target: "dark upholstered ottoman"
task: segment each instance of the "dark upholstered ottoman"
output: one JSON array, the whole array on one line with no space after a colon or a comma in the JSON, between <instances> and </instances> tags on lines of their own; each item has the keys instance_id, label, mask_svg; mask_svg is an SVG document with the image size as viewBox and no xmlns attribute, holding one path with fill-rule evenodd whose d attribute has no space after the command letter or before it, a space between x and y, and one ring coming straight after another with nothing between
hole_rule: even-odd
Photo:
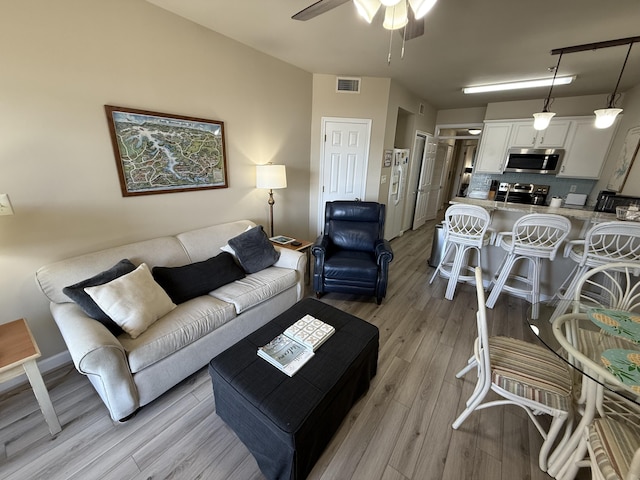
<instances>
[{"instance_id":1,"label":"dark upholstered ottoman","mask_svg":"<svg viewBox=\"0 0 640 480\"><path fill-rule=\"evenodd\" d=\"M263 474L270 480L301 480L306 478L351 407L368 389L370 380L376 375L379 337L378 329L365 321L311 298L301 301L267 324L216 357L210 362L209 371L212 378L217 413L234 431L254 456ZM309 314L333 326L337 330L315 353L314 357L290 378L257 355L257 348L267 343L305 314Z\"/></svg>"}]
</instances>

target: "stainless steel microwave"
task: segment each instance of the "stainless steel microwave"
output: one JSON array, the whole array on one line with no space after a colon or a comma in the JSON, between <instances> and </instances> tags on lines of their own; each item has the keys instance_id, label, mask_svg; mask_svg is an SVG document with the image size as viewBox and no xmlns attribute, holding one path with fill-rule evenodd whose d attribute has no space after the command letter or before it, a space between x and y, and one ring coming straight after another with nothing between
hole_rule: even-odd
<instances>
[{"instance_id":1,"label":"stainless steel microwave","mask_svg":"<svg viewBox=\"0 0 640 480\"><path fill-rule=\"evenodd\" d=\"M504 172L530 173L541 174L557 174L560 168L564 154L564 149L543 149L521 148L512 148L508 150Z\"/></svg>"}]
</instances>

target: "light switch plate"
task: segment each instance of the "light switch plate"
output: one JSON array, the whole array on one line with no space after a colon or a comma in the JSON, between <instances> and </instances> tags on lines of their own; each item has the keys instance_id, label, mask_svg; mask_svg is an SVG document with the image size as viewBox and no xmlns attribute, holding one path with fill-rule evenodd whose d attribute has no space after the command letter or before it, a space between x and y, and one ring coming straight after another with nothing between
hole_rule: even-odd
<instances>
[{"instance_id":1,"label":"light switch plate","mask_svg":"<svg viewBox=\"0 0 640 480\"><path fill-rule=\"evenodd\" d=\"M15 213L14 212L11 205L8 194L0 194L0 215L12 215Z\"/></svg>"}]
</instances>

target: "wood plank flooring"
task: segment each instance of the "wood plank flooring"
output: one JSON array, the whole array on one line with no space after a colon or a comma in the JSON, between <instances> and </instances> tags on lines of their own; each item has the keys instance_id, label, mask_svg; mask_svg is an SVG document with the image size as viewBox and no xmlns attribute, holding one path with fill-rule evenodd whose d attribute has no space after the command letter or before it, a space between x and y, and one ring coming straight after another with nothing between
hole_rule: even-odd
<instances>
[{"instance_id":1,"label":"wood plank flooring","mask_svg":"<svg viewBox=\"0 0 640 480\"><path fill-rule=\"evenodd\" d=\"M355 405L310 475L309 480L437 480L475 479L479 480L550 479L537 467L537 455L542 441L524 412L516 407L497 407L476 412L456 432L450 427L474 388L474 373L459 381L454 374L464 366L471 353L475 330L476 303L474 286L459 285L453 302L444 299L445 280L441 279L428 283L434 269L428 266L434 221L415 231L411 231L392 241L395 257L391 267L387 297L379 307L374 299L335 294L325 295L321 300L367 320L380 328L379 369L368 393ZM0 396L0 478L7 480L172 479L263 480L255 461L232 431L216 415L210 378L205 367L120 425L113 422L87 379L70 365L44 376L63 428L62 432L51 438L31 390L25 385ZM487 311L493 334L506 334L521 338L525 336L522 319L527 305L523 301L503 295L494 309Z\"/></svg>"}]
</instances>

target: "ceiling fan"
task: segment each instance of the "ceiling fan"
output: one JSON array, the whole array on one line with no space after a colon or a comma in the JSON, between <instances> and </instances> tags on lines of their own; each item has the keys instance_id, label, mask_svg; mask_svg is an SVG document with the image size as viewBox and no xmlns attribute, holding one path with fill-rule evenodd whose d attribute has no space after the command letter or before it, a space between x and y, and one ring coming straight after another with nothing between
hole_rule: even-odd
<instances>
[{"instance_id":1,"label":"ceiling fan","mask_svg":"<svg viewBox=\"0 0 640 480\"><path fill-rule=\"evenodd\" d=\"M353 0L359 13L370 23L382 4L385 8L385 15L384 28L391 30L399 30L405 41L424 35L424 22L422 18L436 2L436 0ZM292 19L303 21L309 20L326 12L351 1L352 0L319 0L292 16ZM411 8L406 4L410 4Z\"/></svg>"}]
</instances>

